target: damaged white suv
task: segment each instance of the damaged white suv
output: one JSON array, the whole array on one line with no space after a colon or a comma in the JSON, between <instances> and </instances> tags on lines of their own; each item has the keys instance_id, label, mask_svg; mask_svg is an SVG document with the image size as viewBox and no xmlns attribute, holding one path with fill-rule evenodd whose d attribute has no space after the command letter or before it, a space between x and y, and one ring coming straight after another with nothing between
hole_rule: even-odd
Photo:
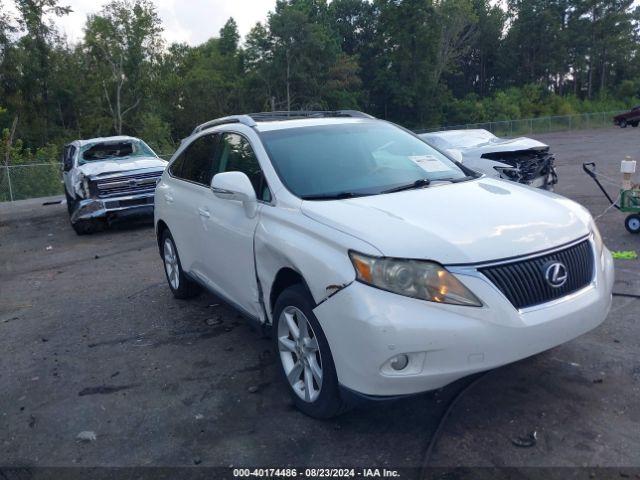
<instances>
[{"instance_id":1,"label":"damaged white suv","mask_svg":"<svg viewBox=\"0 0 640 480\"><path fill-rule=\"evenodd\" d=\"M199 126L175 154L156 191L156 232L168 282L176 298L192 297L204 286L259 324L272 327L281 373L298 408L314 417L330 417L343 411L355 398L394 397L436 389L469 374L497 367L554 347L597 327L609 313L614 276L613 262L588 211L566 198L513 183L491 179L472 172L400 127L355 111L270 113L228 117Z\"/></svg>"},{"instance_id":2,"label":"damaged white suv","mask_svg":"<svg viewBox=\"0 0 640 480\"><path fill-rule=\"evenodd\" d=\"M147 144L141 140L133 137L120 136L75 141L65 146L63 152L63 173L65 193L68 210L73 228L79 235L88 234L100 229L107 223L117 218L145 215L153 215L155 187L168 163L159 158Z\"/></svg>"}]
</instances>

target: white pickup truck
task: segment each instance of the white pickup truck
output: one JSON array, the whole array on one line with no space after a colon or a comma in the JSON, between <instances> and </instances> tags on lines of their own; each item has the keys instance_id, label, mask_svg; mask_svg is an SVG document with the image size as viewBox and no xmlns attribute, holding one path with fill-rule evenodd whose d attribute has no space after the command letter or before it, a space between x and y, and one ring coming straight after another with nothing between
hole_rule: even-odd
<instances>
[{"instance_id":1,"label":"white pickup truck","mask_svg":"<svg viewBox=\"0 0 640 480\"><path fill-rule=\"evenodd\" d=\"M89 234L101 229L115 219L130 216L153 215L155 188L168 163L160 158L144 141L132 137L120 136L75 141L66 145L63 152L63 173L66 199L72 226L78 235Z\"/></svg>"}]
</instances>

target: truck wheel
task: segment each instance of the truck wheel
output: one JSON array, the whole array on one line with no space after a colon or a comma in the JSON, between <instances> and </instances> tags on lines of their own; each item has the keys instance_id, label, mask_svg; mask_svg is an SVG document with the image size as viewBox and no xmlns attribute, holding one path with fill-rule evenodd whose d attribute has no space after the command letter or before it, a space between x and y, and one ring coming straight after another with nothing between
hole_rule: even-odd
<instances>
[{"instance_id":1,"label":"truck wheel","mask_svg":"<svg viewBox=\"0 0 640 480\"><path fill-rule=\"evenodd\" d=\"M188 278L183 270L175 243L169 231L164 230L161 243L162 247L162 256L167 280L170 288L175 298L180 299L188 299L197 296L201 291L200 286Z\"/></svg>"},{"instance_id":2,"label":"truck wheel","mask_svg":"<svg viewBox=\"0 0 640 480\"><path fill-rule=\"evenodd\" d=\"M627 217L625 221L625 226L629 233L636 234L640 233L640 215L638 214L632 214Z\"/></svg>"},{"instance_id":3,"label":"truck wheel","mask_svg":"<svg viewBox=\"0 0 640 480\"><path fill-rule=\"evenodd\" d=\"M104 230L105 226L104 222L100 220L80 220L72 224L72 226L77 235L81 236L94 234Z\"/></svg>"},{"instance_id":4,"label":"truck wheel","mask_svg":"<svg viewBox=\"0 0 640 480\"><path fill-rule=\"evenodd\" d=\"M277 298L274 310L274 337L280 365L280 372L296 407L308 416L323 419L334 417L347 411L351 406L341 398L335 367L329 345L320 325L313 312L313 302L306 288L299 284L288 288Z\"/></svg>"},{"instance_id":5,"label":"truck wheel","mask_svg":"<svg viewBox=\"0 0 640 480\"><path fill-rule=\"evenodd\" d=\"M619 124L620 128L626 128L627 126L627 121L625 120L621 120Z\"/></svg>"},{"instance_id":6,"label":"truck wheel","mask_svg":"<svg viewBox=\"0 0 640 480\"><path fill-rule=\"evenodd\" d=\"M636 122L631 123L631 125L633 128L637 128L639 126L639 122L636 121Z\"/></svg>"},{"instance_id":7,"label":"truck wheel","mask_svg":"<svg viewBox=\"0 0 640 480\"><path fill-rule=\"evenodd\" d=\"M71 215L75 209L75 206L76 202L68 193L65 188L65 193L67 208L69 215Z\"/></svg>"}]
</instances>

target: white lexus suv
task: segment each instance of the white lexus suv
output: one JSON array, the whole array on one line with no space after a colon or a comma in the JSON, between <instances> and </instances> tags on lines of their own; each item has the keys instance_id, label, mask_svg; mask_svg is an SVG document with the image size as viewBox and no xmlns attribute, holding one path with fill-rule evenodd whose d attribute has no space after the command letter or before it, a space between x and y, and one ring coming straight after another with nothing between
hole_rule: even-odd
<instances>
[{"instance_id":1,"label":"white lexus suv","mask_svg":"<svg viewBox=\"0 0 640 480\"><path fill-rule=\"evenodd\" d=\"M219 296L252 320L271 329L278 353L280 369L297 407L311 416L325 418L341 413L356 398L396 397L436 389L467 375L516 361L564 343L598 326L609 313L614 276L613 262L588 211L566 198L507 181L486 178L464 167L402 128L356 111L330 112L280 112L235 116L211 121L197 128L175 154L156 189L155 214L158 242L170 288L177 299L192 297L203 287Z\"/></svg>"}]
</instances>

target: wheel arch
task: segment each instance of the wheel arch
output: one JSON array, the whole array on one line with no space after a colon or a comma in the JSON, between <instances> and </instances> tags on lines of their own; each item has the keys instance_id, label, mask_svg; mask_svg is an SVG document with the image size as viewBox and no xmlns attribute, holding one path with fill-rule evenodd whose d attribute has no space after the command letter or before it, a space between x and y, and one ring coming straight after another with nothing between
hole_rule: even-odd
<instances>
[{"instance_id":1,"label":"wheel arch","mask_svg":"<svg viewBox=\"0 0 640 480\"><path fill-rule=\"evenodd\" d=\"M312 296L307 282L301 273L290 267L283 267L277 273L271 286L269 297L269 305L270 311L273 314L276 301L283 291L294 285L301 284L309 294L309 296L313 301L313 296Z\"/></svg>"},{"instance_id":2,"label":"wheel arch","mask_svg":"<svg viewBox=\"0 0 640 480\"><path fill-rule=\"evenodd\" d=\"M162 220L158 220L157 224L156 225L156 232L157 242L160 254L162 255L162 238L164 234L165 230L170 232L170 230L167 224Z\"/></svg>"},{"instance_id":3,"label":"wheel arch","mask_svg":"<svg viewBox=\"0 0 640 480\"><path fill-rule=\"evenodd\" d=\"M379 254L372 246L358 239L301 215L297 215L283 209L271 216L264 215L256 231L254 239L254 250L256 270L263 306L266 311L266 322L272 323L275 300L283 290L294 283L303 283L316 307L347 286L355 280L355 270L348 255L348 248L374 255ZM276 217L281 214L284 218ZM295 215L292 219L287 216Z\"/></svg>"}]
</instances>

